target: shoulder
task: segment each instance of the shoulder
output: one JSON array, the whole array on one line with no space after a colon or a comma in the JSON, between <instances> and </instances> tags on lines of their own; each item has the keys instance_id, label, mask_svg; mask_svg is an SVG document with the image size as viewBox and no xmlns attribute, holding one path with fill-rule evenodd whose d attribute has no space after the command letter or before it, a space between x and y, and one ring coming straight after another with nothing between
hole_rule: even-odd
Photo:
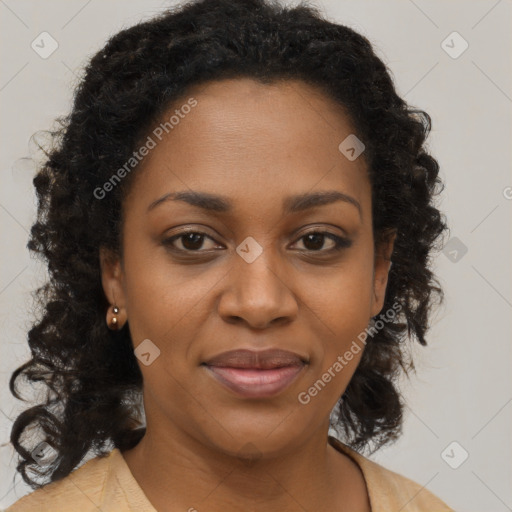
<instances>
[{"instance_id":1,"label":"shoulder","mask_svg":"<svg viewBox=\"0 0 512 512\"><path fill-rule=\"evenodd\" d=\"M394 511L407 512L454 512L454 510L423 486L416 482L402 475L392 471L365 457L333 437L329 437L331 444L337 449L352 458L360 467L365 479L372 508L372 512L390 512Z\"/></svg>"},{"instance_id":2,"label":"shoulder","mask_svg":"<svg viewBox=\"0 0 512 512\"><path fill-rule=\"evenodd\" d=\"M68 511L71 504L74 509L82 512L97 511L102 499L102 493L105 487L113 454L112 450L108 455L98 456L91 459L62 479L48 484L22 497L9 507L5 512L27 512L31 511L46 512L60 512Z\"/></svg>"}]
</instances>

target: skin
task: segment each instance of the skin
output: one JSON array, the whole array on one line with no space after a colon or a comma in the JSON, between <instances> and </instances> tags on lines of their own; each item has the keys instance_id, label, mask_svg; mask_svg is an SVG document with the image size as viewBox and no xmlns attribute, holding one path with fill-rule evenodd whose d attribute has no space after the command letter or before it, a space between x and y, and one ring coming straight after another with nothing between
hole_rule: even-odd
<instances>
[{"instance_id":1,"label":"skin","mask_svg":"<svg viewBox=\"0 0 512 512\"><path fill-rule=\"evenodd\" d=\"M161 352L148 366L138 362L144 378L143 395L147 427L146 434L136 447L122 453L134 477L156 510L261 511L370 511L367 489L359 466L327 443L330 412L348 385L362 354L362 350L306 405L299 403L298 394L309 389L366 328L370 319L382 310L394 239L373 250L371 188L363 155L351 162L337 148L354 131L343 109L315 88L297 80L264 85L247 78L211 82L193 88L162 117L166 119L192 96L199 102L149 154L141 164L123 204L123 243L121 259L101 249L102 286L111 304L117 303L121 325L128 320L134 348L148 338ZM294 351L309 358L309 363L291 385L277 396L263 399L240 398L213 379L200 363L222 352L239 348L265 349L272 347ZM186 190L202 191L225 196L233 202L232 212L209 212L181 201L164 201L148 212L148 206L166 193ZM281 202L290 195L330 190L340 191L358 201L360 209L344 200L284 215ZM250 235L264 250L252 264L240 257L235 249ZM328 236L312 242L303 236L314 230L348 238L353 244L337 252L330 250L335 244ZM189 228L208 235L194 244L187 238L175 239L175 253L162 241Z\"/></svg>"}]
</instances>

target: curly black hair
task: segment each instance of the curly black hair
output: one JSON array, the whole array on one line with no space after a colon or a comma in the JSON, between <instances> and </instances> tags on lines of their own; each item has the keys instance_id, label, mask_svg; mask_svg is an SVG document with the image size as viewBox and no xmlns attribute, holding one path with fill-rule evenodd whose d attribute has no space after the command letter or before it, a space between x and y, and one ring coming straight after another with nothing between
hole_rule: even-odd
<instances>
[{"instance_id":1,"label":"curly black hair","mask_svg":"<svg viewBox=\"0 0 512 512\"><path fill-rule=\"evenodd\" d=\"M401 313L368 338L360 364L334 411L338 417L330 425L356 450L376 449L399 438L404 404L395 383L400 374L415 369L407 349L414 338L423 346L433 303L443 301L443 292L430 267L432 254L447 226L434 201L443 188L438 163L427 151L424 144L432 126L429 114L413 108L397 95L389 69L375 54L369 40L350 28L327 20L316 7L303 3L289 8L274 0L197 0L170 7L158 16L116 33L90 60L75 91L71 113L58 119L57 129L51 131L53 142L33 181L38 199L38 217L32 227L27 247L47 262L49 276L46 284L33 293L42 311L27 334L32 358L13 372L9 385L14 396L23 401L15 385L19 376L43 384L47 396L15 418L10 439L20 458L16 469L33 489L67 476L90 452L102 458L113 446L125 450L135 446L145 433L141 400L142 376L134 352L128 324L118 331L109 331L104 318L109 305L101 284L99 248L103 246L121 255L122 204L137 168L109 193L108 200L99 200L95 193L129 158L172 102L185 94L189 86L227 78L248 77L266 84L284 80L300 80L317 88L344 108L359 139L365 142L364 155L372 187L373 228L376 246L392 232L397 232L383 311L398 303ZM30 454L41 440L49 444L57 454L51 463L39 465ZM24 435L30 426L38 428L38 441Z\"/></svg>"}]
</instances>

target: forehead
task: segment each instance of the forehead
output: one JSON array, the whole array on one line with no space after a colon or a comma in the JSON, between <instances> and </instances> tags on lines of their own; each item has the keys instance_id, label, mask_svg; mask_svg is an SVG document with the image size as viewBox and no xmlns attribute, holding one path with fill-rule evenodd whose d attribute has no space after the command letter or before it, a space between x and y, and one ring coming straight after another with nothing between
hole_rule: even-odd
<instances>
[{"instance_id":1,"label":"forehead","mask_svg":"<svg viewBox=\"0 0 512 512\"><path fill-rule=\"evenodd\" d=\"M190 189L217 193L256 203L280 196L309 191L316 187L321 189L334 188L354 196L363 204L369 189L365 162L363 156L353 161L348 160L339 149L340 142L355 132L342 106L323 94L320 90L301 81L285 81L263 84L249 78L241 78L209 82L191 87L183 96L172 104L161 117L160 130L148 133L156 143L137 170L135 189L138 197L149 203L156 199L155 194ZM193 108L185 107L196 102ZM160 134L161 141L154 133Z\"/></svg>"}]
</instances>

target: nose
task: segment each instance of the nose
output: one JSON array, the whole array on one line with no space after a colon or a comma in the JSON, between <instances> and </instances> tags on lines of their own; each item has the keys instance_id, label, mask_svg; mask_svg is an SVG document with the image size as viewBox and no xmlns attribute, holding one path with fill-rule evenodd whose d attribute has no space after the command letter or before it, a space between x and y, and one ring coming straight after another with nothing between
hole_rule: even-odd
<instances>
[{"instance_id":1,"label":"nose","mask_svg":"<svg viewBox=\"0 0 512 512\"><path fill-rule=\"evenodd\" d=\"M228 323L244 322L253 329L263 329L272 324L285 323L291 322L298 315L298 305L293 288L293 284L281 265L276 264L276 258L272 258L269 250L264 250L258 258L249 263L237 254L235 254L232 268L226 277L226 287L218 303L218 311L221 317Z\"/></svg>"}]
</instances>

